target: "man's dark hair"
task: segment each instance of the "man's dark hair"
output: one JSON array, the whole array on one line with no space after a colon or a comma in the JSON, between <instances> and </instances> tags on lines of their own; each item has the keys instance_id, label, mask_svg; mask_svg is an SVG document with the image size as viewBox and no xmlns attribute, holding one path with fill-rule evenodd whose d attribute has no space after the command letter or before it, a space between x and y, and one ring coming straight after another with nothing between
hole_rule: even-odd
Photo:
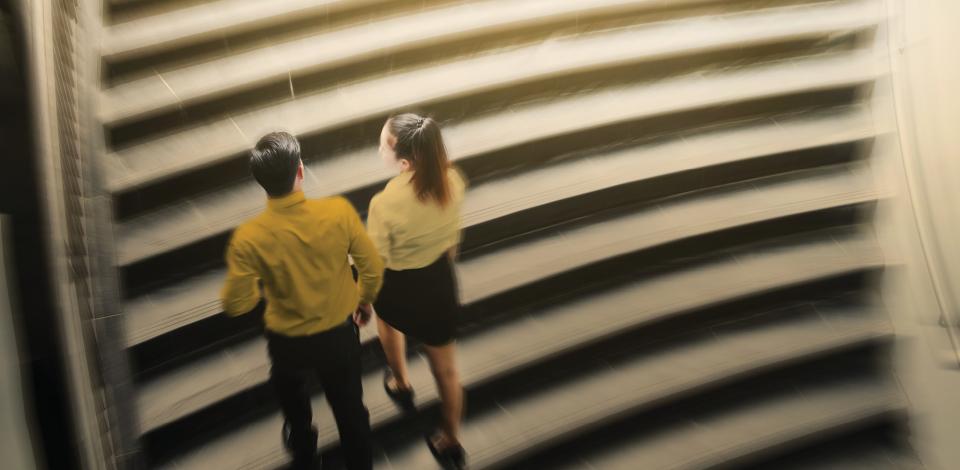
<instances>
[{"instance_id":1,"label":"man's dark hair","mask_svg":"<svg viewBox=\"0 0 960 470\"><path fill-rule=\"evenodd\" d=\"M292 191L301 159L300 145L296 137L286 132L273 132L262 137L251 152L250 159L250 169L253 176L271 197L281 196Z\"/></svg>"}]
</instances>

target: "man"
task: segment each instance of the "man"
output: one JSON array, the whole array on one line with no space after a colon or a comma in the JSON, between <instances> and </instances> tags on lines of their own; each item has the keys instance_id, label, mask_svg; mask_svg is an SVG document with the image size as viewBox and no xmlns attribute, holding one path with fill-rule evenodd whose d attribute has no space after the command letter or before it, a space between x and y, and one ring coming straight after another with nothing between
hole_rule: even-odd
<instances>
[{"instance_id":1,"label":"man","mask_svg":"<svg viewBox=\"0 0 960 470\"><path fill-rule=\"evenodd\" d=\"M362 401L362 392L358 327L369 321L374 301L381 285L384 265L352 205L342 197L306 201L302 188L304 173L298 140L287 132L266 134L257 144L250 157L251 173L268 195L267 210L235 229L226 251L228 274L222 293L223 310L230 315L244 314L254 309L261 299L261 284L267 305L264 317L269 356L272 362L270 381L285 416L284 441L293 456L293 469L303 469L316 467L317 431L312 425L312 414L307 383L310 374L318 377L335 418L347 467L352 470L372 468L369 415ZM352 257L359 274L359 287L353 276L348 256Z\"/></svg>"}]
</instances>

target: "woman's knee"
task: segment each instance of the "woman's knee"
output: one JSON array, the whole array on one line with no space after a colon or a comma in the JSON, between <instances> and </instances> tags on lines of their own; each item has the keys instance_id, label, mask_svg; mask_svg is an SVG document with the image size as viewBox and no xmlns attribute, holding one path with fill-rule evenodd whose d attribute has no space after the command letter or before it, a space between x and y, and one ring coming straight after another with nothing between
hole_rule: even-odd
<instances>
[{"instance_id":1,"label":"woman's knee","mask_svg":"<svg viewBox=\"0 0 960 470\"><path fill-rule=\"evenodd\" d=\"M431 369L435 378L440 381L448 381L457 380L458 376L458 372L456 368L452 365L444 365L436 366Z\"/></svg>"}]
</instances>

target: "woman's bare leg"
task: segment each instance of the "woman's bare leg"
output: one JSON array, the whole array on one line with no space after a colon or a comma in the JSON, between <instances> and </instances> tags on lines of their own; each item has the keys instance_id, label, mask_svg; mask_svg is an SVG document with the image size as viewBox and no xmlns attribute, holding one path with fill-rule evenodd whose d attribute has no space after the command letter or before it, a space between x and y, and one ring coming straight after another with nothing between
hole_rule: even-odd
<instances>
[{"instance_id":1,"label":"woman's bare leg","mask_svg":"<svg viewBox=\"0 0 960 470\"><path fill-rule=\"evenodd\" d=\"M381 319L377 318L377 325L380 341L385 354L387 363L396 381L396 387L403 389L409 389L411 385L409 379L406 362L406 351L405 338L404 334L392 327Z\"/></svg>"},{"instance_id":2,"label":"woman's bare leg","mask_svg":"<svg viewBox=\"0 0 960 470\"><path fill-rule=\"evenodd\" d=\"M446 345L437 347L424 345L424 350L428 358L432 372L436 381L442 405L443 424L442 429L449 444L458 444L463 408L463 390L460 382L458 369L455 356L455 346L453 342Z\"/></svg>"}]
</instances>

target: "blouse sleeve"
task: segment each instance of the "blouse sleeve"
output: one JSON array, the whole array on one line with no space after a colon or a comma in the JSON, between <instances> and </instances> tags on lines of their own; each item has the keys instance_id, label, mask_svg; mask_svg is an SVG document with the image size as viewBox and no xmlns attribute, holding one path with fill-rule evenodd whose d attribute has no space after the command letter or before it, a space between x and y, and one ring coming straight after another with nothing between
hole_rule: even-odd
<instances>
[{"instance_id":1,"label":"blouse sleeve","mask_svg":"<svg viewBox=\"0 0 960 470\"><path fill-rule=\"evenodd\" d=\"M389 264L390 256L392 245L392 239L389 225L382 212L382 208L379 202L379 195L372 197L367 216L367 231L369 236L384 262Z\"/></svg>"}]
</instances>

